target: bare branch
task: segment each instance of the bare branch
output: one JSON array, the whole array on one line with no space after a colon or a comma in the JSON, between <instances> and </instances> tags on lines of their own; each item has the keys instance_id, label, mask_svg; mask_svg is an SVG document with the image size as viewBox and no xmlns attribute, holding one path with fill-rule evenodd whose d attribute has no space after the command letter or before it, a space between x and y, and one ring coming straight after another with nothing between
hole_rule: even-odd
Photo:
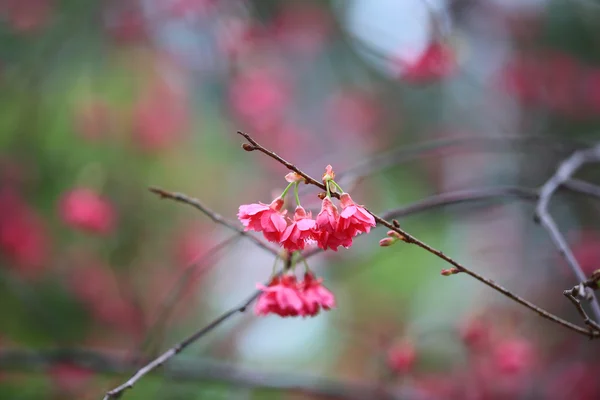
<instances>
[{"instance_id":1,"label":"bare branch","mask_svg":"<svg viewBox=\"0 0 600 400\"><path fill-rule=\"evenodd\" d=\"M110 391L105 395L104 400L119 398L127 390L132 388L138 380L156 368L160 366L194 342L214 329L224 322L232 316L238 313L243 313L252 302L259 296L261 292L257 290L245 301L240 305L227 311L199 330L184 340L169 349L157 358L153 360L137 371L128 381L116 388Z\"/></svg>"},{"instance_id":2,"label":"bare branch","mask_svg":"<svg viewBox=\"0 0 600 400\"><path fill-rule=\"evenodd\" d=\"M584 282L587 278L584 273L564 237L559 230L553 218L548 211L548 207L551 199L556 190L564 183L570 180L578 169L585 164L600 161L600 144L588 149L577 151L560 164L555 174L540 188L539 195L539 199L536 209L536 217L550 236L553 242L570 267L573 273L579 282ZM590 289L586 289L591 300L591 305L594 316L596 320L600 320L600 307L594 293ZM570 181L570 187L575 186L589 194L592 186L580 181Z\"/></svg>"},{"instance_id":3,"label":"bare branch","mask_svg":"<svg viewBox=\"0 0 600 400\"><path fill-rule=\"evenodd\" d=\"M213 221L218 224L222 225L254 242L259 247L274 255L278 255L279 252L256 237L240 228L237 223L230 221L201 203L198 199L189 197L183 193L173 192L169 192L159 188L153 187L149 188L149 190L163 198L174 200L186 204L190 205L199 210L206 215Z\"/></svg>"},{"instance_id":4,"label":"bare branch","mask_svg":"<svg viewBox=\"0 0 600 400\"><path fill-rule=\"evenodd\" d=\"M261 372L231 364L203 358L196 358L188 360L171 361L160 374L174 380L199 382L203 381L220 381L244 387L288 391L295 391L308 394L322 396L329 396L341 399L356 399L375 398L396 399L400 398L370 385L356 382L332 380L316 376L309 376L296 373L290 374L278 372ZM57 364L65 363L90 370L98 373L111 374L121 374L134 367L134 362L128 361L129 357L121 354L102 352L89 349L65 349L47 350L17 349L6 349L0 351L0 369L8 371L21 371L42 370Z\"/></svg>"},{"instance_id":5,"label":"bare branch","mask_svg":"<svg viewBox=\"0 0 600 400\"><path fill-rule=\"evenodd\" d=\"M382 218L387 219L398 218L440 207L467 202L497 199L504 197L514 197L535 202L538 198L537 191L532 189L512 186L501 186L488 188L460 190L431 196L408 206L387 211L382 214Z\"/></svg>"},{"instance_id":6,"label":"bare branch","mask_svg":"<svg viewBox=\"0 0 600 400\"><path fill-rule=\"evenodd\" d=\"M535 312L540 316L575 332L588 336L590 335L588 330L567 321L539 307L515 294L493 281L480 275L464 266L443 253L418 239L394 224L367 210L374 218L377 223L386 227L398 233L404 237L404 241L422 248L432 254L452 265L462 272L467 274L486 285L516 302ZM248 141L252 148L244 148L250 151L257 150L270 157L304 178L306 183L316 186L323 190L326 190L325 185L310 176L291 163L285 160L273 152L267 149L262 146L246 133L242 132L237 132ZM600 337L600 333L593 333L592 337ZM339 194L334 192L332 196L339 198Z\"/></svg>"},{"instance_id":7,"label":"bare branch","mask_svg":"<svg viewBox=\"0 0 600 400\"><path fill-rule=\"evenodd\" d=\"M589 317L583 308L580 301L576 298L583 289L579 284L573 288L569 290L565 290L563 293L573 304L585 323L589 327L590 331L590 338L593 338L593 334L600 332L600 325L599 325Z\"/></svg>"},{"instance_id":8,"label":"bare branch","mask_svg":"<svg viewBox=\"0 0 600 400\"><path fill-rule=\"evenodd\" d=\"M208 262L222 250L237 241L241 236L238 234L218 243L206 251L205 255L187 267L181 274L177 281L168 292L168 296L160 303L160 309L156 314L158 315L155 321L149 329L149 332L143 341L141 348L145 348L153 339L152 331L165 325L174 307L181 298L182 286L188 283L195 272L199 269L203 272L208 268L201 268L200 267L209 265Z\"/></svg>"}]
</instances>

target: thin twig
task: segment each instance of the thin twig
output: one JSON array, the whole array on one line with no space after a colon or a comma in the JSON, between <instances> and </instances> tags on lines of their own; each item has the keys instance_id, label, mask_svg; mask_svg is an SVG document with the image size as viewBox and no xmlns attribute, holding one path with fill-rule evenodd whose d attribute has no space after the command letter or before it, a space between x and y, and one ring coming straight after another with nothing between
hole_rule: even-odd
<instances>
[{"instance_id":1,"label":"thin twig","mask_svg":"<svg viewBox=\"0 0 600 400\"><path fill-rule=\"evenodd\" d=\"M576 297L579 292L579 284L573 288L569 290L565 290L563 293L573 304L585 323L590 329L590 335L600 332L600 325L599 325L589 317L583 308L580 301Z\"/></svg>"},{"instance_id":2,"label":"thin twig","mask_svg":"<svg viewBox=\"0 0 600 400\"><path fill-rule=\"evenodd\" d=\"M500 186L491 188L471 189L461 190L434 195L414 203L408 206L395 209L384 212L381 217L387 220L407 216L443 206L445 206L467 202L471 202L485 200L494 200L505 197L516 197L524 200L535 201L538 199L537 191L533 189L511 186Z\"/></svg>"},{"instance_id":3,"label":"thin twig","mask_svg":"<svg viewBox=\"0 0 600 400\"><path fill-rule=\"evenodd\" d=\"M562 183L563 187L564 187L575 192L588 195L588 196L600 199L600 186L581 180L577 179L570 179Z\"/></svg>"},{"instance_id":4,"label":"thin twig","mask_svg":"<svg viewBox=\"0 0 600 400\"><path fill-rule=\"evenodd\" d=\"M204 381L218 381L232 384L237 387L241 387L287 391L295 391L316 396L329 396L341 399L357 399L376 398L397 399L390 393L382 393L379 389L367 384L356 382L332 380L317 376L304 375L296 373L270 372L264 372L214 360L194 357L192 359L173 361L161 372L164 376L174 380L195 382ZM121 374L135 366L124 355L113 352L103 352L91 349L73 349L65 348L48 350L18 349L8 349L0 350L0 369L7 371L42 371L54 365L65 363L98 373L109 374Z\"/></svg>"},{"instance_id":5,"label":"thin twig","mask_svg":"<svg viewBox=\"0 0 600 400\"><path fill-rule=\"evenodd\" d=\"M181 342L172 347L158 357L147 364L136 372L128 381L114 389L106 393L104 400L120 398L123 393L134 386L138 380L156 368L160 366L194 342L214 329L232 316L238 313L243 313L252 302L260 295L261 291L257 290L245 301L242 304L227 311L199 330Z\"/></svg>"},{"instance_id":6,"label":"thin twig","mask_svg":"<svg viewBox=\"0 0 600 400\"><path fill-rule=\"evenodd\" d=\"M150 328L148 334L142 342L141 348L146 348L153 339L152 332L157 329L165 325L174 307L179 302L182 292L183 294L182 286L188 284L193 274L198 270L205 273L211 264L208 264L211 259L217 255L221 251L240 239L241 235L239 233L218 243L206 251L202 257L191 264L183 271L172 288L168 291L168 295L160 304L160 309L157 313L158 316Z\"/></svg>"},{"instance_id":7,"label":"thin twig","mask_svg":"<svg viewBox=\"0 0 600 400\"><path fill-rule=\"evenodd\" d=\"M587 279L573 253L548 210L549 203L556 190L564 183L570 180L578 169L585 164L600 161L600 144L588 149L577 151L560 164L555 174L540 188L539 195L539 199L536 209L536 217L550 236L553 242L570 267L573 273L579 282L583 282ZM586 289L591 300L591 306L595 320L600 320L600 306L594 294L590 289ZM575 185L580 188L589 186L580 181L575 181ZM571 180L571 188L574 184Z\"/></svg>"},{"instance_id":8,"label":"thin twig","mask_svg":"<svg viewBox=\"0 0 600 400\"><path fill-rule=\"evenodd\" d=\"M588 330L567 321L547 311L511 292L505 288L493 281L480 275L464 266L443 253L418 239L394 224L367 210L374 218L377 223L386 227L398 233L403 237L405 242L420 247L457 268L462 272L467 274L479 281L538 314L540 316L575 332L588 336L591 334ZM313 185L323 190L326 190L325 185L310 176L291 163L282 158L275 153L265 148L257 142L249 135L243 132L237 132L247 140L249 144L243 148L248 151L258 150L304 178L305 182ZM593 333L591 337L599 337L600 333ZM339 194L334 192L332 196L339 198Z\"/></svg>"},{"instance_id":9,"label":"thin twig","mask_svg":"<svg viewBox=\"0 0 600 400\"><path fill-rule=\"evenodd\" d=\"M278 255L279 251L273 248L251 234L238 227L238 224L227 219L212 210L200 202L198 199L190 197L182 193L175 192L171 192L155 187L150 187L149 191L158 195L162 198L174 200L186 204L190 205L201 211L203 213L216 223L224 226L236 232L254 242L259 247L274 255Z\"/></svg>"},{"instance_id":10,"label":"thin twig","mask_svg":"<svg viewBox=\"0 0 600 400\"><path fill-rule=\"evenodd\" d=\"M484 136L463 136L433 140L409 146L405 146L377 155L355 165L337 176L342 186L351 185L357 180L400 163L421 158L426 154L436 155L438 151L449 147L452 149L465 147L483 149L489 149L493 151L511 150L520 149L520 145L543 145L562 154L567 154L581 148L588 147L587 143L571 141L560 142L551 140L545 135L532 135L528 136L515 135L498 137Z\"/></svg>"}]
</instances>

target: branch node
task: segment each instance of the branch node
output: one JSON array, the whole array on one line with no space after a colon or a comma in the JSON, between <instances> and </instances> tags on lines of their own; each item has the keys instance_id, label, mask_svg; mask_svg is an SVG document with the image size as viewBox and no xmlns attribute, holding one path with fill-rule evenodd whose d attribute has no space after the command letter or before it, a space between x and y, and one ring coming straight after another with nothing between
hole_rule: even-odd
<instances>
[{"instance_id":1,"label":"branch node","mask_svg":"<svg viewBox=\"0 0 600 400\"><path fill-rule=\"evenodd\" d=\"M243 143L242 146L243 150L250 152L256 150L256 147L248 143Z\"/></svg>"}]
</instances>

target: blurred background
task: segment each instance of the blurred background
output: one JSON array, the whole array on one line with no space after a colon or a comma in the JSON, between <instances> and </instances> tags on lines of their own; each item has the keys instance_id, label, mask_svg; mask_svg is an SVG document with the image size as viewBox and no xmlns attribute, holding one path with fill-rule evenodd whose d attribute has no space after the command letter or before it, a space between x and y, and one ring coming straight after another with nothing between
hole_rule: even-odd
<instances>
[{"instance_id":1,"label":"blurred background","mask_svg":"<svg viewBox=\"0 0 600 400\"><path fill-rule=\"evenodd\" d=\"M107 390L121 384L139 365L139 357L154 357L248 296L270 275L274 257L190 207L159 198L146 190L150 185L186 193L233 221L240 203L268 202L285 187L285 168L261 154L242 152L240 129L317 178L332 163L343 188L376 213L400 207L451 191L515 186L538 189L574 150L591 146L600 136L600 4L593 0L294 0L0 0L0 399L100 399ZM123 399L279 399L360 398L359 389L387 390L405 399L497 399L510 398L595 399L600 397L598 345L557 325L551 324L464 275L439 276L447 264L416 247L400 243L385 249L377 245L387 232L379 227L348 250L314 256L308 262L337 298L338 308L311 319L256 318L250 310L231 318L174 359L167 367L143 378ZM404 229L473 269L560 316L581 324L579 316L561 293L578 282L541 227L533 222L534 202L504 197L431 209L399 218ZM550 209L587 275L600 266L600 210L596 199L558 192ZM319 212L318 190L302 191L303 206ZM600 175L592 165L577 175L592 182Z\"/></svg>"}]
</instances>

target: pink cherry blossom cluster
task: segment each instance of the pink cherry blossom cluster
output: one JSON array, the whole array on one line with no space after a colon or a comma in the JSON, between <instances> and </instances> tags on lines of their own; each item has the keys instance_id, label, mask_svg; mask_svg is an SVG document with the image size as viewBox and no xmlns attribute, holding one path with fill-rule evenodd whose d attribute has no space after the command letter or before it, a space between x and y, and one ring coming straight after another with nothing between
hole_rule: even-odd
<instances>
[{"instance_id":1,"label":"pink cherry blossom cluster","mask_svg":"<svg viewBox=\"0 0 600 400\"><path fill-rule=\"evenodd\" d=\"M327 192L322 202L321 210L315 219L300 204L297 185L305 179L296 173L285 175L289 184L282 194L269 204L259 203L240 205L238 217L247 231L261 232L268 241L278 243L286 252L289 257L313 244L324 250L330 249L336 251L340 246L348 248L352 245L354 237L362 233L368 233L375 224L375 219L363 206L357 205L347 193L334 181L335 175L329 164L322 178ZM290 270L294 266L285 271L281 277L273 277L268 286L257 285L264 293L259 297L255 311L257 315L276 314L282 316L315 316L321 309L328 310L334 306L335 300L331 292L321 285L322 280L316 278L307 270L303 281L299 282ZM287 210L283 209L285 196L293 186L297 205L292 219L287 214ZM334 204L331 194L335 190L339 195L341 210Z\"/></svg>"},{"instance_id":2,"label":"pink cherry blossom cluster","mask_svg":"<svg viewBox=\"0 0 600 400\"><path fill-rule=\"evenodd\" d=\"M257 302L255 309L255 314L260 315L275 314L283 317L292 316L314 316L318 314L321 308L327 310L335 307L335 300L334 296L326 287L322 285L322 278L316 278L311 272L305 273L303 281L298 281L295 276L286 274L281 277L275 276L267 286L259 284L257 285L263 292Z\"/></svg>"},{"instance_id":3,"label":"pink cherry blossom cluster","mask_svg":"<svg viewBox=\"0 0 600 400\"><path fill-rule=\"evenodd\" d=\"M323 179L329 194L323 199L321 210L315 219L298 203L293 218L288 218L286 210L282 210L284 202L284 196L292 185L297 190L299 183L303 178L294 173L288 174L285 178L291 183L281 196L275 199L269 204L258 203L243 205L239 207L238 217L247 231L251 230L262 233L268 241L278 243L285 249L291 252L302 250L310 243L314 242L323 250L329 249L336 251L341 246L348 248L352 245L353 238L360 233L368 233L375 224L373 216L363 207L354 203L349 194L342 192L340 196L341 213L333 202L330 193L330 186L340 188L333 179L334 175L331 166L327 166Z\"/></svg>"}]
</instances>

